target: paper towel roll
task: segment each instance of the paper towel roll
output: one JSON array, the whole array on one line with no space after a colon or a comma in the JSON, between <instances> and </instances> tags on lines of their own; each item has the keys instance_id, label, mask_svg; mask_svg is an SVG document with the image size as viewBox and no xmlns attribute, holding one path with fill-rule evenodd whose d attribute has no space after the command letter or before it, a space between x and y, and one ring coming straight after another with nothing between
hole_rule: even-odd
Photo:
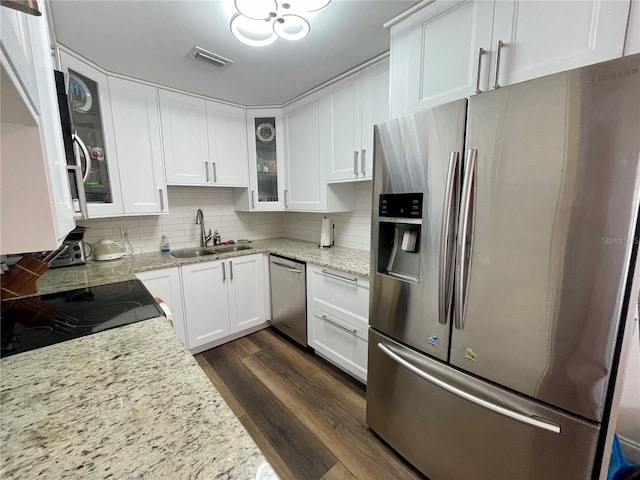
<instances>
[{"instance_id":1,"label":"paper towel roll","mask_svg":"<svg viewBox=\"0 0 640 480\"><path fill-rule=\"evenodd\" d=\"M322 219L321 229L320 242L320 247L330 247L332 242L331 241L331 224L329 218L326 217Z\"/></svg>"}]
</instances>

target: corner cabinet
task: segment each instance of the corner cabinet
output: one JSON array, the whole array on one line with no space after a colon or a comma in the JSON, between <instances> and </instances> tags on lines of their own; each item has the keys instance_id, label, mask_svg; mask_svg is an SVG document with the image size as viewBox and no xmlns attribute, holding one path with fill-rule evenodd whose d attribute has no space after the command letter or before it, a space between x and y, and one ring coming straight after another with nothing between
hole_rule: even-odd
<instances>
[{"instance_id":1,"label":"corner cabinet","mask_svg":"<svg viewBox=\"0 0 640 480\"><path fill-rule=\"evenodd\" d=\"M264 272L264 256L260 254L235 257L219 261L204 262L181 266L184 301L185 321L187 346L192 353L197 353L231 340L251 331L266 326L266 314Z\"/></svg>"},{"instance_id":2,"label":"corner cabinet","mask_svg":"<svg viewBox=\"0 0 640 480\"><path fill-rule=\"evenodd\" d=\"M247 128L249 167L249 189L235 189L234 198L235 209L239 211L283 211L285 204L285 167L283 147L284 143L282 115L282 109L249 109L247 113Z\"/></svg>"},{"instance_id":3,"label":"corner cabinet","mask_svg":"<svg viewBox=\"0 0 640 480\"><path fill-rule=\"evenodd\" d=\"M391 28L391 117L397 117L499 87L622 56L629 11L629 0L610 1L598 0L541 2L530 0L479 1L466 0L462 1L434 1Z\"/></svg>"},{"instance_id":4,"label":"corner cabinet","mask_svg":"<svg viewBox=\"0 0 640 480\"><path fill-rule=\"evenodd\" d=\"M314 265L307 264L307 306L308 344L319 355L366 384L367 370L368 325L369 309L369 282L367 278L357 276Z\"/></svg>"},{"instance_id":5,"label":"corner cabinet","mask_svg":"<svg viewBox=\"0 0 640 480\"><path fill-rule=\"evenodd\" d=\"M86 148L85 154L81 154L81 161L84 174L84 186L90 218L116 216L124 214L123 207L119 166L114 133L108 77L103 73L61 49L60 59L63 70L66 74L67 88L71 110L73 127Z\"/></svg>"},{"instance_id":6,"label":"corner cabinet","mask_svg":"<svg viewBox=\"0 0 640 480\"><path fill-rule=\"evenodd\" d=\"M370 180L373 172L373 125L389 120L389 60L385 59L328 87L322 100L322 114L326 119L327 130L326 145L326 154L327 162L326 177L328 182L344 181Z\"/></svg>"},{"instance_id":7,"label":"corner cabinet","mask_svg":"<svg viewBox=\"0 0 640 480\"><path fill-rule=\"evenodd\" d=\"M109 82L114 133L118 156L123 204L123 213L138 215L167 213L167 194L165 185L159 112L158 107L157 88L131 81L110 77Z\"/></svg>"}]
</instances>

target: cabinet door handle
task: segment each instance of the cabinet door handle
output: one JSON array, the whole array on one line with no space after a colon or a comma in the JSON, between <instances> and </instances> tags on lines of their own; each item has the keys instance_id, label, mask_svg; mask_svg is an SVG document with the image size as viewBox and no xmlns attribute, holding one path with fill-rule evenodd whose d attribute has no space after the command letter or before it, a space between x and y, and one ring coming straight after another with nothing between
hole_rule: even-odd
<instances>
[{"instance_id":1,"label":"cabinet door handle","mask_svg":"<svg viewBox=\"0 0 640 480\"><path fill-rule=\"evenodd\" d=\"M229 260L230 277L230 280L233 280L233 264L231 260Z\"/></svg>"},{"instance_id":2,"label":"cabinet door handle","mask_svg":"<svg viewBox=\"0 0 640 480\"><path fill-rule=\"evenodd\" d=\"M321 319L330 324L349 333L353 335L357 335L357 330L355 329L350 329L333 321L329 320L325 315L321 315Z\"/></svg>"},{"instance_id":3,"label":"cabinet door handle","mask_svg":"<svg viewBox=\"0 0 640 480\"><path fill-rule=\"evenodd\" d=\"M226 275L225 262L222 262L221 267L222 265L222 276L223 284L226 280Z\"/></svg>"},{"instance_id":4,"label":"cabinet door handle","mask_svg":"<svg viewBox=\"0 0 640 480\"><path fill-rule=\"evenodd\" d=\"M288 203L287 199L289 191L288 190L284 190L284 200L285 208L288 208Z\"/></svg>"},{"instance_id":5,"label":"cabinet door handle","mask_svg":"<svg viewBox=\"0 0 640 480\"><path fill-rule=\"evenodd\" d=\"M362 149L361 152L361 172L363 176L365 175L365 171L366 161L365 159L366 149Z\"/></svg>"},{"instance_id":6,"label":"cabinet door handle","mask_svg":"<svg viewBox=\"0 0 640 480\"><path fill-rule=\"evenodd\" d=\"M335 277L344 280L352 282L357 283L358 279L357 277L348 277L336 274L329 271L323 269L321 272L322 274Z\"/></svg>"},{"instance_id":7,"label":"cabinet door handle","mask_svg":"<svg viewBox=\"0 0 640 480\"><path fill-rule=\"evenodd\" d=\"M251 200L252 208L256 209L255 208L255 192L253 189L251 192Z\"/></svg>"},{"instance_id":8,"label":"cabinet door handle","mask_svg":"<svg viewBox=\"0 0 640 480\"><path fill-rule=\"evenodd\" d=\"M210 180L209 175L209 164L208 162L204 162L205 166L206 176L206 181L208 184Z\"/></svg>"},{"instance_id":9,"label":"cabinet door handle","mask_svg":"<svg viewBox=\"0 0 640 480\"><path fill-rule=\"evenodd\" d=\"M212 162L213 174L213 182L216 183L217 183L217 178L216 163L214 162Z\"/></svg>"},{"instance_id":10,"label":"cabinet door handle","mask_svg":"<svg viewBox=\"0 0 640 480\"><path fill-rule=\"evenodd\" d=\"M497 44L496 65L495 72L495 76L493 88L495 89L500 88L499 79L499 74L501 58L501 52L504 45L505 45L502 40L498 40Z\"/></svg>"},{"instance_id":11,"label":"cabinet door handle","mask_svg":"<svg viewBox=\"0 0 640 480\"><path fill-rule=\"evenodd\" d=\"M358 150L354 151L354 157L353 161L354 169L354 174L357 178L358 174L358 164L357 166L358 160Z\"/></svg>"},{"instance_id":12,"label":"cabinet door handle","mask_svg":"<svg viewBox=\"0 0 640 480\"><path fill-rule=\"evenodd\" d=\"M159 191L160 205L160 209L161 211L165 211L164 197L162 188L160 188Z\"/></svg>"},{"instance_id":13,"label":"cabinet door handle","mask_svg":"<svg viewBox=\"0 0 640 480\"><path fill-rule=\"evenodd\" d=\"M476 80L476 84L475 93L478 94L482 92L480 88L481 69L482 65L482 57L486 52L483 48L479 47L478 57L477 76Z\"/></svg>"}]
</instances>

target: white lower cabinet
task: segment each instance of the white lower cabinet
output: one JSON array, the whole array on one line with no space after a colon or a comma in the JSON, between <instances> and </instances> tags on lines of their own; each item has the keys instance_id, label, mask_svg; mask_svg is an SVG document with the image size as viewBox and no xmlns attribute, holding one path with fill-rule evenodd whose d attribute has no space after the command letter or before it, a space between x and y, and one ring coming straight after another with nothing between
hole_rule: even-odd
<instances>
[{"instance_id":1,"label":"white lower cabinet","mask_svg":"<svg viewBox=\"0 0 640 480\"><path fill-rule=\"evenodd\" d=\"M192 353L197 353L242 336L242 335L266 326L265 287L263 271L265 259L262 254L230 258L226 260L206 262L181 266L184 304L187 346Z\"/></svg>"},{"instance_id":2,"label":"white lower cabinet","mask_svg":"<svg viewBox=\"0 0 640 480\"><path fill-rule=\"evenodd\" d=\"M152 295L163 300L170 309L173 316L173 324L176 336L186 344L186 340L184 314L181 277L179 267L173 267L136 273L136 277L142 282Z\"/></svg>"},{"instance_id":3,"label":"white lower cabinet","mask_svg":"<svg viewBox=\"0 0 640 480\"><path fill-rule=\"evenodd\" d=\"M308 343L316 353L364 383L366 383L367 369L368 308L369 304L369 280L365 278L326 268L307 264L307 307Z\"/></svg>"}]
</instances>

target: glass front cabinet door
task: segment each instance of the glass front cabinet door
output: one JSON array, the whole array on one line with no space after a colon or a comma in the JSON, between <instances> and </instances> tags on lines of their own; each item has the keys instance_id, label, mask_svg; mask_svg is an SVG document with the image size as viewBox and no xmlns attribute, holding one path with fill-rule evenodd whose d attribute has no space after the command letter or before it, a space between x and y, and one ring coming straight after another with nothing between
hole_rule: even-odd
<instances>
[{"instance_id":1,"label":"glass front cabinet door","mask_svg":"<svg viewBox=\"0 0 640 480\"><path fill-rule=\"evenodd\" d=\"M247 111L249 143L250 185L248 195L248 210L279 211L284 210L286 200L284 191L283 140L282 111L278 109L259 109Z\"/></svg>"},{"instance_id":2,"label":"glass front cabinet door","mask_svg":"<svg viewBox=\"0 0 640 480\"><path fill-rule=\"evenodd\" d=\"M105 217L123 214L123 208L110 102L108 82L106 75L61 50L60 57L67 84L67 92L71 110L73 131L77 136L74 146L77 157L81 164L89 217Z\"/></svg>"}]
</instances>

